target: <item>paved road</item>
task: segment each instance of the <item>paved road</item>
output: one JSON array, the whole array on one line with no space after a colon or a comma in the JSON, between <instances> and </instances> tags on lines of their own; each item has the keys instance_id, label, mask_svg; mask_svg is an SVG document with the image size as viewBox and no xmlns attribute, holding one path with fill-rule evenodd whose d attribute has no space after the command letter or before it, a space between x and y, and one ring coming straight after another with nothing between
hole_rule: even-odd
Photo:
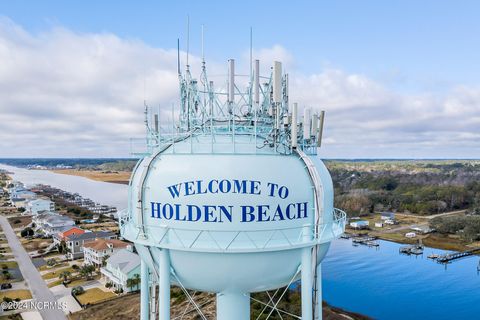
<instances>
[{"instance_id":1,"label":"paved road","mask_svg":"<svg viewBox=\"0 0 480 320\"><path fill-rule=\"evenodd\" d=\"M430 220L434 219L432 218L447 216L454 215L463 214L467 211L465 210L460 210L456 211L446 212L445 213L429 215L427 216L421 216L409 214L398 214L397 212L396 216L403 217L413 217L421 219ZM414 227L428 226L429 224L426 222L420 222L409 225L403 226L385 230L383 230L382 233L394 233L399 231L406 230L410 229Z\"/></svg>"},{"instance_id":2,"label":"paved road","mask_svg":"<svg viewBox=\"0 0 480 320\"><path fill-rule=\"evenodd\" d=\"M4 216L0 216L0 223L7 239L16 261L18 262L19 268L32 293L33 299L37 302L47 302L51 305L55 305L58 303L56 299L45 283L40 274L33 264L29 256L21 244L7 220ZM66 320L65 313L60 309L48 309L44 310L38 310L44 320Z\"/></svg>"},{"instance_id":3,"label":"paved road","mask_svg":"<svg viewBox=\"0 0 480 320\"><path fill-rule=\"evenodd\" d=\"M439 217L453 215L462 214L466 212L466 210L460 210L456 211L453 211L437 214L423 216L419 215L409 214L401 213L397 213L396 216L405 217L413 217L422 219L426 219L430 220L434 218Z\"/></svg>"}]
</instances>

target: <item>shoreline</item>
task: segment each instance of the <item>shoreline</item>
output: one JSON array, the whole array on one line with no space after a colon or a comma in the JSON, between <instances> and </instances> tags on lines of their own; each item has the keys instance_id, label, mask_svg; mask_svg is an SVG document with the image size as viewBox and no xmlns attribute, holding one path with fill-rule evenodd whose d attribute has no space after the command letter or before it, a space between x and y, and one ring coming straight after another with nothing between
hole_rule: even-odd
<instances>
[{"instance_id":1,"label":"shoreline","mask_svg":"<svg viewBox=\"0 0 480 320\"><path fill-rule=\"evenodd\" d=\"M449 237L436 234L431 234L414 238L400 238L394 237L390 234L386 233L370 232L356 233L351 230L347 230L345 233L353 236L361 234L362 235L368 235L372 236L377 237L377 239L391 242L399 244L408 244L406 245L417 244L421 240L424 246L431 248L448 251L455 251L459 252L469 250L478 247L478 244L474 246L474 243L467 243L463 242L458 239L445 239Z\"/></svg>"},{"instance_id":2,"label":"shoreline","mask_svg":"<svg viewBox=\"0 0 480 320\"><path fill-rule=\"evenodd\" d=\"M74 176L78 176L86 178L91 180L103 182L121 184L128 185L131 173L131 172L120 171L118 172L105 171L89 170L67 169L52 169L47 171L49 171L54 173Z\"/></svg>"}]
</instances>

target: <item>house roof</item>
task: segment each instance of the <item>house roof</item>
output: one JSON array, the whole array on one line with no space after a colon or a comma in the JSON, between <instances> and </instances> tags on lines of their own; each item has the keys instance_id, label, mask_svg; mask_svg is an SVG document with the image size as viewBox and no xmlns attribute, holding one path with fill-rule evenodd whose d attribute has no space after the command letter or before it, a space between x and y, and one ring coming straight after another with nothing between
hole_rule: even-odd
<instances>
[{"instance_id":1,"label":"house roof","mask_svg":"<svg viewBox=\"0 0 480 320\"><path fill-rule=\"evenodd\" d=\"M39 199L35 199L28 202L30 203L27 204L32 205L38 203L46 202L51 203L52 201L48 199L44 199L40 198Z\"/></svg>"},{"instance_id":2,"label":"house roof","mask_svg":"<svg viewBox=\"0 0 480 320\"><path fill-rule=\"evenodd\" d=\"M107 231L99 231L97 232L86 232L82 234L78 234L67 236L66 239L70 241L77 240L92 240L96 238L103 238L115 236L115 234L111 232Z\"/></svg>"},{"instance_id":3,"label":"house roof","mask_svg":"<svg viewBox=\"0 0 480 320\"><path fill-rule=\"evenodd\" d=\"M369 222L365 220L360 220L358 221L353 221L350 223L361 224L369 224Z\"/></svg>"},{"instance_id":4,"label":"house roof","mask_svg":"<svg viewBox=\"0 0 480 320\"><path fill-rule=\"evenodd\" d=\"M118 251L110 257L106 262L114 268L119 268L122 273L126 274L134 269L140 265L140 257L136 254L126 249L123 249Z\"/></svg>"},{"instance_id":5,"label":"house roof","mask_svg":"<svg viewBox=\"0 0 480 320\"><path fill-rule=\"evenodd\" d=\"M73 219L70 218L66 216L54 214L51 214L44 220L48 223L57 223L55 224L61 223L65 223L70 222L68 223L74 222Z\"/></svg>"},{"instance_id":6,"label":"house roof","mask_svg":"<svg viewBox=\"0 0 480 320\"><path fill-rule=\"evenodd\" d=\"M381 216L395 216L395 213L393 212L383 212L382 211Z\"/></svg>"},{"instance_id":7,"label":"house roof","mask_svg":"<svg viewBox=\"0 0 480 320\"><path fill-rule=\"evenodd\" d=\"M68 236L75 234L82 234L86 232L85 230L78 227L75 227L67 226L64 231L58 233L58 237L62 239Z\"/></svg>"},{"instance_id":8,"label":"house roof","mask_svg":"<svg viewBox=\"0 0 480 320\"><path fill-rule=\"evenodd\" d=\"M108 249L110 244L112 248L125 248L130 244L128 243L120 240L114 239L96 239L93 241L91 241L84 243L83 247L92 249L96 251Z\"/></svg>"}]
</instances>

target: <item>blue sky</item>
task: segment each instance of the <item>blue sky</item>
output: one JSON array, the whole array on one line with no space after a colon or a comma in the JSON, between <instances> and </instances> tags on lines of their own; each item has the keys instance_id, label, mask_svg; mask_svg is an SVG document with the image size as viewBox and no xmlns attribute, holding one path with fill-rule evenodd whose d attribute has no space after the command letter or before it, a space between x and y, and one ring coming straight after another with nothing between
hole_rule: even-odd
<instances>
[{"instance_id":1,"label":"blue sky","mask_svg":"<svg viewBox=\"0 0 480 320\"><path fill-rule=\"evenodd\" d=\"M476 40L480 32L480 1L474 1L409 0L399 1L294 1L245 1L239 1L229 4L212 1L12 1L2 5L1 12L30 31L40 32L58 24L79 32L110 32L126 38L140 39L150 45L164 48L176 47L176 37L185 37L186 15L190 15L192 52L200 52L200 26L204 23L206 31L206 57L222 60L249 48L249 26L254 27L254 44L268 47L279 44L287 48L296 58L299 70L319 72L325 65L339 67L350 72L361 73L398 88L408 90L443 90L446 86L457 83L478 83L480 42Z\"/></svg>"},{"instance_id":2,"label":"blue sky","mask_svg":"<svg viewBox=\"0 0 480 320\"><path fill-rule=\"evenodd\" d=\"M275 59L283 60L292 76L291 94L301 105L327 110L323 157L335 158L480 158L480 64L479 59L480 1L282 1L239 1L232 3L209 1L20 1L1 2L0 11L0 115L8 127L0 133L0 157L29 156L54 157L129 156L124 141L142 134L142 104L145 97L152 105L169 106L178 98L178 86L175 73L176 41L179 36L185 50L186 22L190 16L190 50L193 61L200 55L200 29L205 24L205 47L207 62L215 71L225 67L227 58L235 58L245 64L249 46L249 29L253 26L255 57L261 59L265 67ZM116 125L104 126L112 120Z\"/></svg>"}]
</instances>

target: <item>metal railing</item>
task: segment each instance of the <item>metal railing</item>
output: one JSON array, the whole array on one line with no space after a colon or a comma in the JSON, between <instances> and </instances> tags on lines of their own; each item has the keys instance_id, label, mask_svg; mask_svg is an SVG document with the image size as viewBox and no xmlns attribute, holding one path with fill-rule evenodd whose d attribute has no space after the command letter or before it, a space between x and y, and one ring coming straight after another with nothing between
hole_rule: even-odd
<instances>
[{"instance_id":1,"label":"metal railing","mask_svg":"<svg viewBox=\"0 0 480 320\"><path fill-rule=\"evenodd\" d=\"M128 239L141 242L146 241L148 245L177 250L208 252L250 252L273 251L310 246L329 242L338 237L344 232L346 223L346 214L341 210L335 208L333 212L333 218L331 222L323 223L308 229L311 241L304 241L305 226L258 230L209 230L178 228L174 227L149 225L139 226L130 217L127 211L119 212L119 219L121 234ZM146 232L148 239L138 239L142 227ZM130 226L129 232L127 226Z\"/></svg>"}]
</instances>

